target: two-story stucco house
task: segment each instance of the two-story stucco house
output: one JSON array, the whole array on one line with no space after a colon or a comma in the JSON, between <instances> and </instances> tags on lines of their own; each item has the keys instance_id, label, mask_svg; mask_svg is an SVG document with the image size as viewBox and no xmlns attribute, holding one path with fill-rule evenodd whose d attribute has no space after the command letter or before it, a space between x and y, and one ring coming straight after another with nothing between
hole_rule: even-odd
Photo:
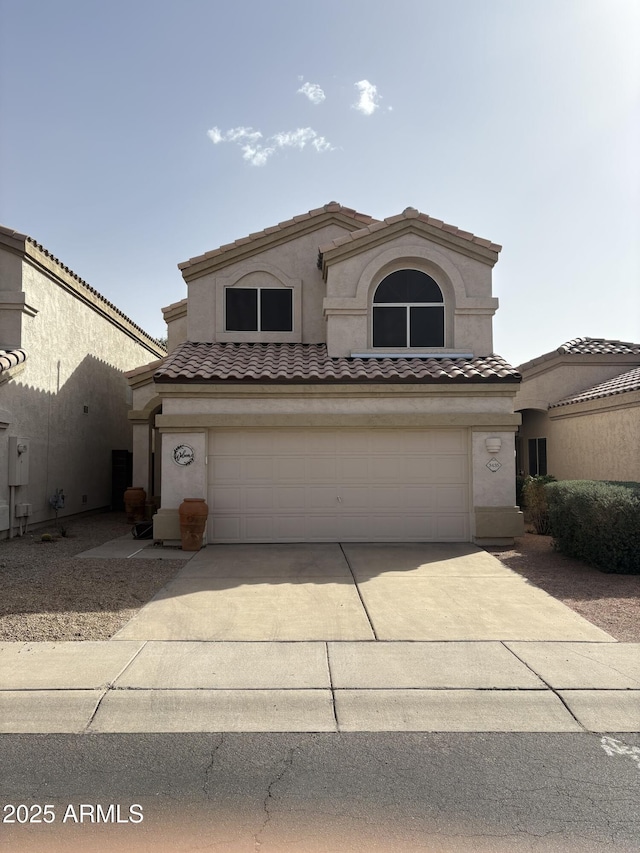
<instances>
[{"instance_id":1,"label":"two-story stucco house","mask_svg":"<svg viewBox=\"0 0 640 853\"><path fill-rule=\"evenodd\" d=\"M131 391L124 372L166 352L162 346L30 236L0 226L0 539L33 525L53 519L57 511L60 517L113 505L112 451L118 451L126 457L133 441L127 415L131 405ZM127 486L125 469L119 496Z\"/></svg>"},{"instance_id":2,"label":"two-story stucco house","mask_svg":"<svg viewBox=\"0 0 640 853\"><path fill-rule=\"evenodd\" d=\"M492 350L492 319L499 303L492 295L492 270L501 247L411 209L381 222L333 202L178 265L188 286L188 298L164 309L169 328L169 357L129 374L134 393L134 481L155 493L161 490L161 507L154 520L154 537L167 542L178 538L178 506L185 497L206 498L209 508L208 543L323 541L446 541L507 542L522 531L522 517L515 503L514 435L521 418L512 409L520 375Z\"/></svg>"}]
</instances>

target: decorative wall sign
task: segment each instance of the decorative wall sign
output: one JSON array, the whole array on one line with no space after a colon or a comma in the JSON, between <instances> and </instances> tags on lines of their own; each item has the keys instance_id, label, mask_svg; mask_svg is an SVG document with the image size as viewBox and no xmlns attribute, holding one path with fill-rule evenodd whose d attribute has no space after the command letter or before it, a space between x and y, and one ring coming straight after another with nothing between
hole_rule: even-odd
<instances>
[{"instance_id":1,"label":"decorative wall sign","mask_svg":"<svg viewBox=\"0 0 640 853\"><path fill-rule=\"evenodd\" d=\"M500 462L494 457L490 459L486 466L492 473L496 473L502 466Z\"/></svg>"},{"instance_id":2,"label":"decorative wall sign","mask_svg":"<svg viewBox=\"0 0 640 853\"><path fill-rule=\"evenodd\" d=\"M175 447L172 454L175 463L181 466L187 466L193 463L195 456L194 450L190 445L182 444Z\"/></svg>"}]
</instances>

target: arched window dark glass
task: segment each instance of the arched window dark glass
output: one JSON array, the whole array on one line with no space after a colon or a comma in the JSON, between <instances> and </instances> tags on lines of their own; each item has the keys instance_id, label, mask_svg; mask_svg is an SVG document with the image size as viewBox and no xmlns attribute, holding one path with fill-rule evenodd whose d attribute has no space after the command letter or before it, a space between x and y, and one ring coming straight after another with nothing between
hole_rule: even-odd
<instances>
[{"instance_id":1,"label":"arched window dark glass","mask_svg":"<svg viewBox=\"0 0 640 853\"><path fill-rule=\"evenodd\" d=\"M389 348L396 347L405 348L444 347L444 302L441 289L434 279L421 271L410 269L403 269L390 274L377 287L373 301L373 346Z\"/></svg>"}]
</instances>

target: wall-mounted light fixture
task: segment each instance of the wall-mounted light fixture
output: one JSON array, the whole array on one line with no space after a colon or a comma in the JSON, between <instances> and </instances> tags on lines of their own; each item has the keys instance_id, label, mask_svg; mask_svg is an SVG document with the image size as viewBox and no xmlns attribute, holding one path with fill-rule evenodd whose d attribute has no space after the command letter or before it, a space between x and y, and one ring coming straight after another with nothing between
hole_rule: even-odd
<instances>
[{"instance_id":1,"label":"wall-mounted light fixture","mask_svg":"<svg viewBox=\"0 0 640 853\"><path fill-rule=\"evenodd\" d=\"M489 454L494 454L499 452L501 448L502 440L498 437L492 437L485 439L485 443L486 449Z\"/></svg>"}]
</instances>

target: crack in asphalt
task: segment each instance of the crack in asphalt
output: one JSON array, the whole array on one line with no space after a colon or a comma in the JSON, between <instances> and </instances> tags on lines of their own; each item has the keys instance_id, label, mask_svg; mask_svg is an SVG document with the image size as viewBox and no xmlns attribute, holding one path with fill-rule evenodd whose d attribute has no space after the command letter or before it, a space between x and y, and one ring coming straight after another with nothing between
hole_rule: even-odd
<instances>
[{"instance_id":1,"label":"crack in asphalt","mask_svg":"<svg viewBox=\"0 0 640 853\"><path fill-rule=\"evenodd\" d=\"M284 766L275 778L269 784L267 788L267 792L263 802L263 811L265 816L262 824L258 831L254 834L254 852L258 853L263 843L260 837L266 830L268 825L271 821L272 817L270 809L270 802L273 798L272 789L277 785L292 766L294 753L297 751L298 747L292 747L288 749L288 754L285 760Z\"/></svg>"},{"instance_id":2,"label":"crack in asphalt","mask_svg":"<svg viewBox=\"0 0 640 853\"><path fill-rule=\"evenodd\" d=\"M220 733L218 742L211 750L210 759L209 763L205 769L205 775L204 782L202 786L202 790L207 800L211 800L211 795L209 790L210 780L210 776L215 760L215 756L224 743L224 733Z\"/></svg>"}]
</instances>

